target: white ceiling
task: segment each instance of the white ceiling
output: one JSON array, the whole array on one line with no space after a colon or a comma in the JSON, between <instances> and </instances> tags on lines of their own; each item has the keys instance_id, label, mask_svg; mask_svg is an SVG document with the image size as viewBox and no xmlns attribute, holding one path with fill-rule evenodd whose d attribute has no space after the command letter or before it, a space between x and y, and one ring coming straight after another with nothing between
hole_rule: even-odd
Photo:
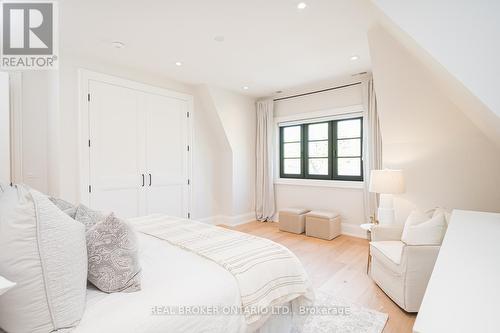
<instances>
[{"instance_id":1,"label":"white ceiling","mask_svg":"<svg viewBox=\"0 0 500 333\"><path fill-rule=\"evenodd\" d=\"M376 19L367 0L304 0L309 7L300 11L295 0L146 0L142 1L122 0L62 0L60 8L60 24L61 48L77 53L81 56L147 71L192 84L211 84L254 96L270 95L275 91L342 77L371 69L366 31ZM120 41L127 44L122 50L111 47L111 41ZM360 55L360 59L356 61L349 60L352 54ZM215 36L224 36L225 42L214 41ZM178 61L184 63L180 68L174 64ZM243 85L250 88L246 91L242 90Z\"/></svg>"}]
</instances>

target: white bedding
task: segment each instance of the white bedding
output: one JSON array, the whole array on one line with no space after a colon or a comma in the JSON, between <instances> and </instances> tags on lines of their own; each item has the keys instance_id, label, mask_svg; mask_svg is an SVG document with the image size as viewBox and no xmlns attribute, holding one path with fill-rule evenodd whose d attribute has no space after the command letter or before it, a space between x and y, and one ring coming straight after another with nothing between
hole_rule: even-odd
<instances>
[{"instance_id":1,"label":"white bedding","mask_svg":"<svg viewBox=\"0 0 500 333\"><path fill-rule=\"evenodd\" d=\"M188 332L246 332L250 330L246 324L244 315L192 316L152 315L154 306L202 305L211 306L219 305L226 306L239 306L241 302L239 291L235 279L228 271L211 261L150 236L138 233L140 244L140 257L142 268L142 291L133 293L120 293L106 294L89 286L87 296L87 306L83 317L75 332L80 333L100 332L113 333L142 332L146 333ZM282 332L289 331L292 318L271 318L259 332Z\"/></svg>"}]
</instances>

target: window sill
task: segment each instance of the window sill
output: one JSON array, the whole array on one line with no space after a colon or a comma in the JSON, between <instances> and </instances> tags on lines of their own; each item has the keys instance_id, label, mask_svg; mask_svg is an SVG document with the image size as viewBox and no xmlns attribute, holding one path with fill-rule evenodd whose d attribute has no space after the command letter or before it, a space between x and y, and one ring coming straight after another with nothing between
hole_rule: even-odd
<instances>
[{"instance_id":1,"label":"window sill","mask_svg":"<svg viewBox=\"0 0 500 333\"><path fill-rule=\"evenodd\" d=\"M286 185L301 186L322 187L339 188L360 189L364 189L364 181L349 181L327 180L304 179L284 178L279 178L274 180L274 185Z\"/></svg>"}]
</instances>

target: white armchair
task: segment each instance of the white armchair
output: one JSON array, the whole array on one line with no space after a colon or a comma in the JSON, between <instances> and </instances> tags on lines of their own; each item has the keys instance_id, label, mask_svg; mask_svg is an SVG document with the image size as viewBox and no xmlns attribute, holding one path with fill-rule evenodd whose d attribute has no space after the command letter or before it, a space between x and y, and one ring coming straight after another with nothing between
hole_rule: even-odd
<instances>
[{"instance_id":1,"label":"white armchair","mask_svg":"<svg viewBox=\"0 0 500 333\"><path fill-rule=\"evenodd\" d=\"M439 245L408 245L401 241L403 229L403 225L377 225L372 228L371 234L372 238L370 244L371 266L371 276L381 289L396 303L403 309L408 312L418 312L421 303L437 257L440 247Z\"/></svg>"}]
</instances>

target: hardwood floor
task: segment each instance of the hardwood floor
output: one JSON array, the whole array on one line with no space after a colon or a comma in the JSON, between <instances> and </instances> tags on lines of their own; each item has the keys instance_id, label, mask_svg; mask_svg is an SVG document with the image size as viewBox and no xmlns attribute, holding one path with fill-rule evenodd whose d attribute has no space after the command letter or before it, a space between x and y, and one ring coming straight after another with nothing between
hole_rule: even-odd
<instances>
[{"instance_id":1,"label":"hardwood floor","mask_svg":"<svg viewBox=\"0 0 500 333\"><path fill-rule=\"evenodd\" d=\"M403 311L374 283L366 273L368 246L367 240L342 235L331 241L327 241L310 237L279 231L277 223L268 223L252 222L232 228L239 231L270 239L287 247L300 259L309 275L315 288L323 287L328 291L359 305L389 314L389 318L383 333L404 333L411 332L416 316Z\"/></svg>"}]
</instances>

